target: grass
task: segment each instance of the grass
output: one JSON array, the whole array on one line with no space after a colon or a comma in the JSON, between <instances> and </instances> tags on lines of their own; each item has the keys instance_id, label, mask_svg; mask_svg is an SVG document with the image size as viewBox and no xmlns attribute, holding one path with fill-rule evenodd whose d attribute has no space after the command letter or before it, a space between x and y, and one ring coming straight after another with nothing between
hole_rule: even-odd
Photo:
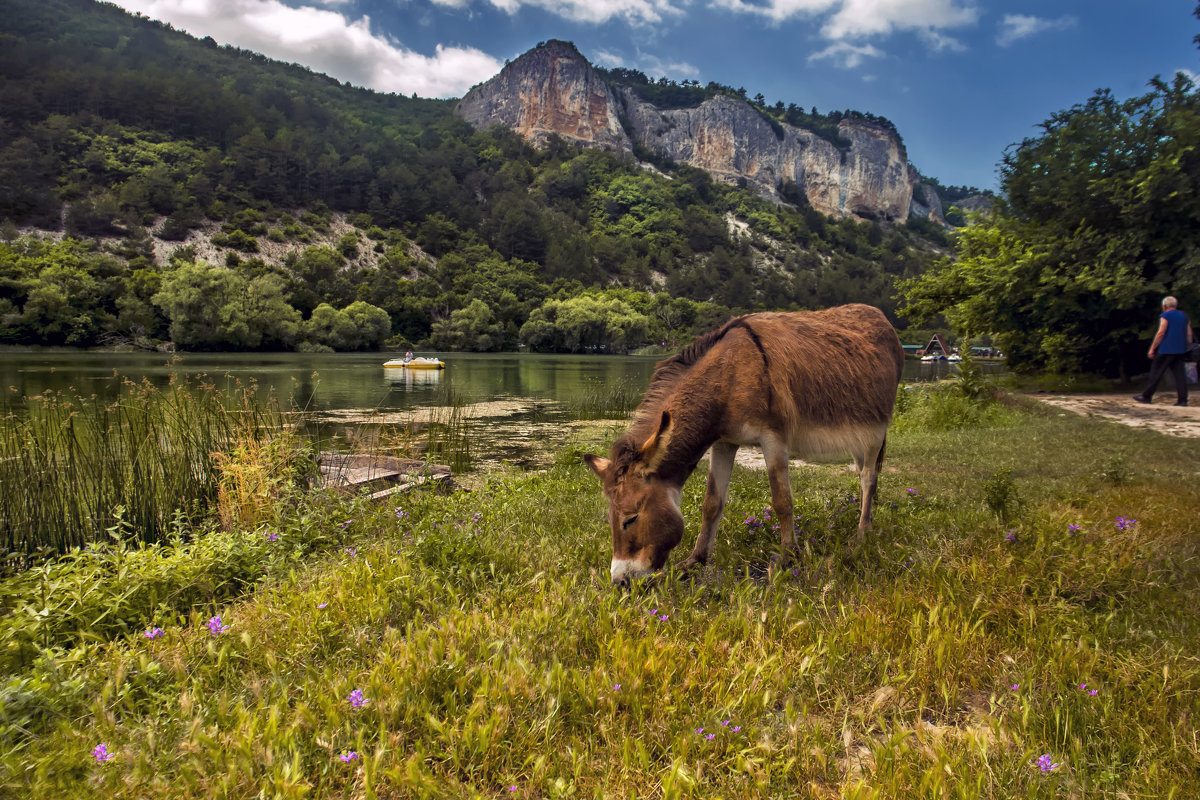
<instances>
[{"instance_id":1,"label":"grass","mask_svg":"<svg viewBox=\"0 0 1200 800\"><path fill-rule=\"evenodd\" d=\"M1163 798L1191 796L1200 762L1195 726L1200 686L1197 559L1200 453L1175 439L1021 404L997 404L974 426L898 424L890 440L875 529L865 547L853 547L855 477L838 466L793 469L805 553L793 569L765 578L774 546L766 475L738 468L713 564L695 581L672 575L628 592L610 588L603 497L579 454L610 442L616 430L595 430L545 473L500 475L468 495L413 494L386 506L313 493L282 499L270 542L260 529L212 533L211 576L242 563L240 585L200 598L183 543L128 550L93 566L108 582L96 598L118 597L153 573L164 576L163 599L118 607L99 622L78 614L66 594L41 592L34 577L5 582L5 646L44 609L57 626L7 667L0 724L0 795L46 797L160 797ZM703 474L684 488L689 541L697 529ZM918 398L903 413L938 418L945 398ZM206 624L217 614L229 629L215 635Z\"/></svg>"},{"instance_id":2,"label":"grass","mask_svg":"<svg viewBox=\"0 0 1200 800\"><path fill-rule=\"evenodd\" d=\"M115 528L150 544L163 538L180 512L196 522L203 518L206 506L216 499L223 475L212 454L263 446L266 439L283 431L283 416L274 404L255 401L252 387L243 389L236 403L227 404L224 395L201 383L194 386L175 381L165 390L126 381L114 403L74 394L46 394L32 399L20 413L9 411L0 421L0 546L11 553L19 570L38 549L60 552L106 538L106 532ZM237 457L226 465L237 468Z\"/></svg>"}]
</instances>

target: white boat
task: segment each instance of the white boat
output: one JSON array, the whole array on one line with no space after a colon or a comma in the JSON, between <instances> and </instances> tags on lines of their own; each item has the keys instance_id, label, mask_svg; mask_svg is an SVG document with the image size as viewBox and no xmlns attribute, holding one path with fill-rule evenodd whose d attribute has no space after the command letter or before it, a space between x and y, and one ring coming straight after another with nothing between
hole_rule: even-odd
<instances>
[{"instance_id":1,"label":"white boat","mask_svg":"<svg viewBox=\"0 0 1200 800\"><path fill-rule=\"evenodd\" d=\"M436 358L417 357L412 359L394 359L387 361L382 365L386 368L394 368L417 369L427 370L432 369L438 370L446 368L444 362Z\"/></svg>"},{"instance_id":2,"label":"white boat","mask_svg":"<svg viewBox=\"0 0 1200 800\"><path fill-rule=\"evenodd\" d=\"M921 362L925 363L929 363L939 361L947 360L946 356L942 355L927 355L920 358Z\"/></svg>"},{"instance_id":3,"label":"white boat","mask_svg":"<svg viewBox=\"0 0 1200 800\"><path fill-rule=\"evenodd\" d=\"M961 355L957 354L951 354L946 360L951 363L956 363L962 361Z\"/></svg>"}]
</instances>

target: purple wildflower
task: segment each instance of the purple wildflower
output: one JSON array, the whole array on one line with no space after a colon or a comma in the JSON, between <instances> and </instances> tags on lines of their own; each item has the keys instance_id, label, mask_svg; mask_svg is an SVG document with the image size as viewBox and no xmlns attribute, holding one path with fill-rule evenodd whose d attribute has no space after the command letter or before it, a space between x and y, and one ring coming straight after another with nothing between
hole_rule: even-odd
<instances>
[{"instance_id":1,"label":"purple wildflower","mask_svg":"<svg viewBox=\"0 0 1200 800\"><path fill-rule=\"evenodd\" d=\"M715 738L715 734L711 733L705 735L705 739L710 741Z\"/></svg>"},{"instance_id":2,"label":"purple wildflower","mask_svg":"<svg viewBox=\"0 0 1200 800\"><path fill-rule=\"evenodd\" d=\"M1091 696L1094 696L1098 694L1098 690L1096 689L1091 689L1093 690L1088 690L1088 694Z\"/></svg>"},{"instance_id":3,"label":"purple wildflower","mask_svg":"<svg viewBox=\"0 0 1200 800\"><path fill-rule=\"evenodd\" d=\"M227 624L223 624L222 619L220 615L213 615L206 624L206 626L214 636L220 635L228 630L230 626Z\"/></svg>"},{"instance_id":4,"label":"purple wildflower","mask_svg":"<svg viewBox=\"0 0 1200 800\"><path fill-rule=\"evenodd\" d=\"M354 709L362 708L370 701L364 695L361 689L355 689L346 698Z\"/></svg>"},{"instance_id":5,"label":"purple wildflower","mask_svg":"<svg viewBox=\"0 0 1200 800\"><path fill-rule=\"evenodd\" d=\"M339 756L339 760L345 763L348 763L357 760L359 757L356 751L345 751Z\"/></svg>"},{"instance_id":6,"label":"purple wildflower","mask_svg":"<svg viewBox=\"0 0 1200 800\"><path fill-rule=\"evenodd\" d=\"M1048 773L1056 769L1060 766L1060 763L1053 762L1050 754L1044 754L1038 758L1036 763L1039 769L1043 774Z\"/></svg>"},{"instance_id":7,"label":"purple wildflower","mask_svg":"<svg viewBox=\"0 0 1200 800\"><path fill-rule=\"evenodd\" d=\"M481 522L483 518L481 512L476 512L473 516L472 520L475 524Z\"/></svg>"},{"instance_id":8,"label":"purple wildflower","mask_svg":"<svg viewBox=\"0 0 1200 800\"><path fill-rule=\"evenodd\" d=\"M115 755L109 751L105 743L100 743L92 750L92 754L96 762L102 764L108 762Z\"/></svg>"},{"instance_id":9,"label":"purple wildflower","mask_svg":"<svg viewBox=\"0 0 1200 800\"><path fill-rule=\"evenodd\" d=\"M1081 690L1086 690L1087 686L1087 684L1086 683L1082 683L1077 686Z\"/></svg>"},{"instance_id":10,"label":"purple wildflower","mask_svg":"<svg viewBox=\"0 0 1200 800\"><path fill-rule=\"evenodd\" d=\"M166 634L161 627L155 627L147 630L143 633L143 637L154 640Z\"/></svg>"},{"instance_id":11,"label":"purple wildflower","mask_svg":"<svg viewBox=\"0 0 1200 800\"><path fill-rule=\"evenodd\" d=\"M340 527L345 528L353 521L351 518L350 520L346 520L340 523Z\"/></svg>"},{"instance_id":12,"label":"purple wildflower","mask_svg":"<svg viewBox=\"0 0 1200 800\"><path fill-rule=\"evenodd\" d=\"M1068 526L1068 535L1075 535L1079 533L1081 529L1081 526L1077 524L1072 524Z\"/></svg>"},{"instance_id":13,"label":"purple wildflower","mask_svg":"<svg viewBox=\"0 0 1200 800\"><path fill-rule=\"evenodd\" d=\"M1011 530L1007 532L1005 539L1008 542L1012 543L1017 541L1017 530Z\"/></svg>"},{"instance_id":14,"label":"purple wildflower","mask_svg":"<svg viewBox=\"0 0 1200 800\"><path fill-rule=\"evenodd\" d=\"M516 785L511 785L506 788L510 792L516 792L518 788Z\"/></svg>"},{"instance_id":15,"label":"purple wildflower","mask_svg":"<svg viewBox=\"0 0 1200 800\"><path fill-rule=\"evenodd\" d=\"M705 728L701 727L699 728L694 729L697 734L703 734Z\"/></svg>"},{"instance_id":16,"label":"purple wildflower","mask_svg":"<svg viewBox=\"0 0 1200 800\"><path fill-rule=\"evenodd\" d=\"M915 498L920 496L917 490L910 488L906 489L908 496Z\"/></svg>"},{"instance_id":17,"label":"purple wildflower","mask_svg":"<svg viewBox=\"0 0 1200 800\"><path fill-rule=\"evenodd\" d=\"M1135 527L1138 521L1136 519L1122 516L1116 519L1115 524L1116 528L1121 531L1125 531Z\"/></svg>"},{"instance_id":18,"label":"purple wildflower","mask_svg":"<svg viewBox=\"0 0 1200 800\"><path fill-rule=\"evenodd\" d=\"M274 531L268 531L265 533L265 537L268 542L276 542L279 538L279 534Z\"/></svg>"},{"instance_id":19,"label":"purple wildflower","mask_svg":"<svg viewBox=\"0 0 1200 800\"><path fill-rule=\"evenodd\" d=\"M728 727L731 721L727 719L720 722L721 726Z\"/></svg>"},{"instance_id":20,"label":"purple wildflower","mask_svg":"<svg viewBox=\"0 0 1200 800\"><path fill-rule=\"evenodd\" d=\"M328 602L323 602L316 605L317 609L323 609L327 607L328 606Z\"/></svg>"},{"instance_id":21,"label":"purple wildflower","mask_svg":"<svg viewBox=\"0 0 1200 800\"><path fill-rule=\"evenodd\" d=\"M1013 683L1009 688L1014 691L1020 690L1019 689L1021 684L1017 683Z\"/></svg>"},{"instance_id":22,"label":"purple wildflower","mask_svg":"<svg viewBox=\"0 0 1200 800\"><path fill-rule=\"evenodd\" d=\"M734 726L730 729L734 732L740 732L741 728L740 724L739 726Z\"/></svg>"},{"instance_id":23,"label":"purple wildflower","mask_svg":"<svg viewBox=\"0 0 1200 800\"><path fill-rule=\"evenodd\" d=\"M398 520L402 520L408 516L408 512L404 511L402 508L398 507L395 510L395 515Z\"/></svg>"},{"instance_id":24,"label":"purple wildflower","mask_svg":"<svg viewBox=\"0 0 1200 800\"><path fill-rule=\"evenodd\" d=\"M615 691L619 691L621 687L622 684L618 683L614 684L613 683L612 690Z\"/></svg>"},{"instance_id":25,"label":"purple wildflower","mask_svg":"<svg viewBox=\"0 0 1200 800\"><path fill-rule=\"evenodd\" d=\"M356 548L345 548L344 551L346 553L352 558L357 557L357 552Z\"/></svg>"},{"instance_id":26,"label":"purple wildflower","mask_svg":"<svg viewBox=\"0 0 1200 800\"><path fill-rule=\"evenodd\" d=\"M657 617L659 621L665 621L669 619L669 615L667 614L662 614Z\"/></svg>"}]
</instances>

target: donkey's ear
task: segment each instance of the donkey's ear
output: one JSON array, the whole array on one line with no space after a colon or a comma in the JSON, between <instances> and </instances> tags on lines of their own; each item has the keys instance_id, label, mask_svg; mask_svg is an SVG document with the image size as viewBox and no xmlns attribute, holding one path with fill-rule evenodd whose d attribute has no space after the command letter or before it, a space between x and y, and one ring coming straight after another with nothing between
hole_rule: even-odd
<instances>
[{"instance_id":1,"label":"donkey's ear","mask_svg":"<svg viewBox=\"0 0 1200 800\"><path fill-rule=\"evenodd\" d=\"M603 480L608 469L611 463L609 460L593 454L588 453L583 456L583 459L592 470Z\"/></svg>"},{"instance_id":2,"label":"donkey's ear","mask_svg":"<svg viewBox=\"0 0 1200 800\"><path fill-rule=\"evenodd\" d=\"M658 428L643 444L640 449L640 455L648 470L653 472L665 457L671 434L672 418L669 411L663 410Z\"/></svg>"}]
</instances>

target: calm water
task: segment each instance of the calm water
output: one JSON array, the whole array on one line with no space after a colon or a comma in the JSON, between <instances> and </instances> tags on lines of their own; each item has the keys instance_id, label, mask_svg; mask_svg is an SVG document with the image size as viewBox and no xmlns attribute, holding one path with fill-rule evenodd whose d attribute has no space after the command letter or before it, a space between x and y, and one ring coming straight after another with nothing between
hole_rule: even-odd
<instances>
[{"instance_id":1,"label":"calm water","mask_svg":"<svg viewBox=\"0 0 1200 800\"><path fill-rule=\"evenodd\" d=\"M425 422L453 399L472 420L472 440L480 443L475 458L481 467L505 461L526 467L545 460L546 454L569 436L570 408L588 398L623 386L640 397L660 357L437 353L448 365L442 371L413 371L381 367L390 354L176 354L68 352L0 352L0 404L11 408L48 390L114 398L122 378L165 386L174 374L183 377L204 376L220 390L233 391L251 386L264 397L272 393L284 407L305 410L310 425L321 434L354 440L378 436L381 431ZM930 380L955 372L953 364L906 362L906 381Z\"/></svg>"}]
</instances>

